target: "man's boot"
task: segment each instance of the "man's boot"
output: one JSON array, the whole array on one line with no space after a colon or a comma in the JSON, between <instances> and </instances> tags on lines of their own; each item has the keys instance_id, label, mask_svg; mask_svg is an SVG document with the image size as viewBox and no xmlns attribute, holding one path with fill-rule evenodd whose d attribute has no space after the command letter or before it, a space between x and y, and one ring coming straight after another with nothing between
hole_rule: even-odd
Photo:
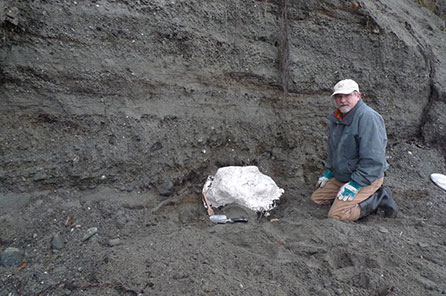
<instances>
[{"instance_id":1,"label":"man's boot","mask_svg":"<svg viewBox=\"0 0 446 296\"><path fill-rule=\"evenodd\" d=\"M362 218L376 212L378 208L384 209L384 217L395 218L398 212L398 207L396 203L393 199L391 191L387 187L383 186L378 190L366 200L360 203L359 202L360 210L360 218Z\"/></svg>"}]
</instances>

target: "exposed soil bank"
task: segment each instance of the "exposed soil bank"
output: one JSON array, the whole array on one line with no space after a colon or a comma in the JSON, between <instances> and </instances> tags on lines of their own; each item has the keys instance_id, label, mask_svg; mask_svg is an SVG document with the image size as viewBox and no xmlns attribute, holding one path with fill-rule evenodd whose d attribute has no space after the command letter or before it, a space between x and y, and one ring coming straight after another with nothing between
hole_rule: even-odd
<instances>
[{"instance_id":1,"label":"exposed soil bank","mask_svg":"<svg viewBox=\"0 0 446 296\"><path fill-rule=\"evenodd\" d=\"M17 264L0 266L0 295L216 295L439 295L446 292L446 269L445 192L428 180L431 173L446 173L446 53L445 6L444 2L396 0L391 3L379 1L319 1L122 1L6 1L0 3L0 103L0 252L17 248ZM379 213L353 224L326 219L328 208L311 205L309 199L326 157L325 116L335 107L329 98L331 86L343 77L358 80L365 102L384 116L389 136L389 169L384 183L391 188L402 212L397 219L384 219ZM227 214L245 214L250 220L248 224L212 225L200 201L200 191L208 175L225 165L257 165L263 173L272 177L285 192L281 203L268 217L256 222L256 214L234 206L219 210ZM95 226L98 232L85 240L86 231Z\"/></svg>"}]
</instances>

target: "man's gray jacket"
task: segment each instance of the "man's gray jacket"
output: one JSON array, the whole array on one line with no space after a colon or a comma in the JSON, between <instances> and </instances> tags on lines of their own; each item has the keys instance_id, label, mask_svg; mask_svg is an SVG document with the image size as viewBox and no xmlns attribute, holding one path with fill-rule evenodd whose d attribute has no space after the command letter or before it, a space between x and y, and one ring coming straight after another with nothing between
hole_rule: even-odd
<instances>
[{"instance_id":1,"label":"man's gray jacket","mask_svg":"<svg viewBox=\"0 0 446 296\"><path fill-rule=\"evenodd\" d=\"M386 160L386 150L387 138L384 121L381 115L365 104L361 99L351 111L344 115L341 121L333 113L329 115L328 134L328 158L325 166L332 171L335 178L343 183L352 180L361 186L367 186L374 182L375 180L384 176L384 172L389 167Z\"/></svg>"}]
</instances>

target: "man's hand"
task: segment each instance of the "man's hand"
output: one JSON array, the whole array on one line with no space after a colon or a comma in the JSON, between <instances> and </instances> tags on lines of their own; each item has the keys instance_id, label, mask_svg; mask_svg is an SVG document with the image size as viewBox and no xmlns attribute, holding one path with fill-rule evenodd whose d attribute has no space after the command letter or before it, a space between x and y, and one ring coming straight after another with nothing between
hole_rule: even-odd
<instances>
[{"instance_id":1,"label":"man's hand","mask_svg":"<svg viewBox=\"0 0 446 296\"><path fill-rule=\"evenodd\" d=\"M357 182L351 181L342 186L339 191L337 195L338 200L349 201L353 200L356 195L360 190L362 186L361 186L356 183Z\"/></svg>"},{"instance_id":2,"label":"man's hand","mask_svg":"<svg viewBox=\"0 0 446 296\"><path fill-rule=\"evenodd\" d=\"M319 178L317 183L316 187L320 187L321 188L325 186L329 179L333 178L333 173L329 170L327 169L322 177Z\"/></svg>"}]
</instances>

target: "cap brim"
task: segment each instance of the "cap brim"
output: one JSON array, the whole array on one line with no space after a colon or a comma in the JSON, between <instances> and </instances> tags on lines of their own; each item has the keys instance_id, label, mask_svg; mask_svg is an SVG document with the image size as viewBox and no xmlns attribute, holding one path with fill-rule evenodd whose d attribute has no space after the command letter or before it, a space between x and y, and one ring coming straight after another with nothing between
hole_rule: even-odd
<instances>
[{"instance_id":1,"label":"cap brim","mask_svg":"<svg viewBox=\"0 0 446 296\"><path fill-rule=\"evenodd\" d=\"M355 89L342 89L340 90L336 90L336 91L332 93L331 97L337 94L350 94L354 92L354 91L358 91Z\"/></svg>"}]
</instances>

